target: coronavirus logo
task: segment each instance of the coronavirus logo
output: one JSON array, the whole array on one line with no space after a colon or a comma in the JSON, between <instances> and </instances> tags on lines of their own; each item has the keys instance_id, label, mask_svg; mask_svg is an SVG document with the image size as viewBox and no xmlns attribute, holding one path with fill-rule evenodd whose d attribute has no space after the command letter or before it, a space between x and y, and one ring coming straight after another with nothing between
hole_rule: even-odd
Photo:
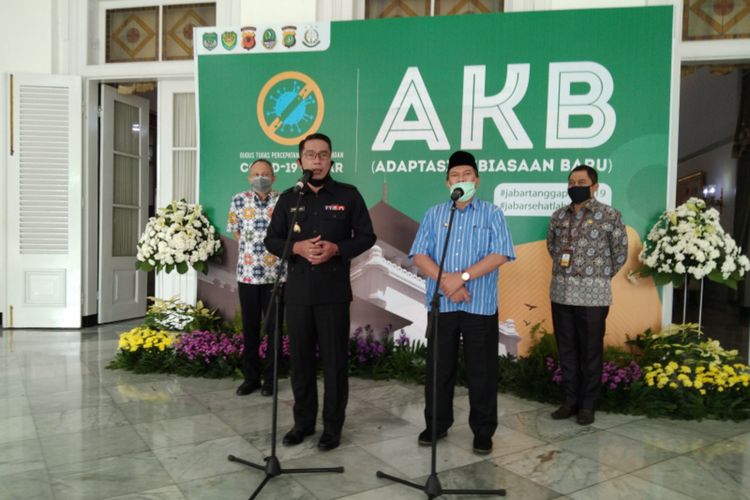
<instances>
[{"instance_id":1,"label":"coronavirus logo","mask_svg":"<svg viewBox=\"0 0 750 500\"><path fill-rule=\"evenodd\" d=\"M317 132L322 122L324 113L324 100L319 87L309 76L299 72L287 71L278 74L271 78L263 87L260 92L257 103L257 115L260 126L266 135L276 143L289 146L298 144L301 139L310 134Z\"/></svg>"}]
</instances>

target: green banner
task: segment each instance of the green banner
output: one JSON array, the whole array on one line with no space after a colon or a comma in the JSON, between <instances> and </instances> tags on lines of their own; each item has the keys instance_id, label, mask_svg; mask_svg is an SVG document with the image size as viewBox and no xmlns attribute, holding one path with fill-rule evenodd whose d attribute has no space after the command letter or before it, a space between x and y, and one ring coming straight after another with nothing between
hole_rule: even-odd
<instances>
[{"instance_id":1,"label":"green banner","mask_svg":"<svg viewBox=\"0 0 750 500\"><path fill-rule=\"evenodd\" d=\"M319 130L332 138L335 155L334 177L357 185L370 207L382 199L387 184L387 203L418 221L428 206L447 199L444 174L449 154L458 148L473 152L480 165L480 197L504 207L516 244L543 239L552 209L567 202L564 183L572 165L588 162L601 173L600 199L622 211L626 223L642 235L665 207L668 153L672 15L671 6L358 21L229 30L210 28L199 31L197 55L200 126L200 200L217 226L223 228L230 195L246 188L246 166L258 157L269 157L277 171L277 189L288 188L299 176L296 143L307 134ZM218 44L217 40L234 40L233 33L243 41L239 45ZM251 49L241 45L252 38Z\"/></svg>"}]
</instances>

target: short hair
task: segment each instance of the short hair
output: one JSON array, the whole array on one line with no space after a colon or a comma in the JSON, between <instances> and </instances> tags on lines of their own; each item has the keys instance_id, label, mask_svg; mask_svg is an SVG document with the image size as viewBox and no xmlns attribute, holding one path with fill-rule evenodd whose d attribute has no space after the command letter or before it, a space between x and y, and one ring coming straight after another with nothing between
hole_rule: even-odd
<instances>
[{"instance_id":1,"label":"short hair","mask_svg":"<svg viewBox=\"0 0 750 500\"><path fill-rule=\"evenodd\" d=\"M595 169L588 165L578 165L573 168L568 176L569 180L574 172L584 171L592 182L592 186L593 185L598 183L598 175Z\"/></svg>"},{"instance_id":2,"label":"short hair","mask_svg":"<svg viewBox=\"0 0 750 500\"><path fill-rule=\"evenodd\" d=\"M320 133L314 133L305 137L299 144L299 155L301 158L306 142L310 140L321 140L327 143L331 152L332 150L332 146L331 139L327 135Z\"/></svg>"},{"instance_id":3,"label":"short hair","mask_svg":"<svg viewBox=\"0 0 750 500\"><path fill-rule=\"evenodd\" d=\"M269 165L273 172L273 165L268 159L264 158L258 158L251 163L248 169L248 173L251 170L254 165L258 163L263 162Z\"/></svg>"}]
</instances>

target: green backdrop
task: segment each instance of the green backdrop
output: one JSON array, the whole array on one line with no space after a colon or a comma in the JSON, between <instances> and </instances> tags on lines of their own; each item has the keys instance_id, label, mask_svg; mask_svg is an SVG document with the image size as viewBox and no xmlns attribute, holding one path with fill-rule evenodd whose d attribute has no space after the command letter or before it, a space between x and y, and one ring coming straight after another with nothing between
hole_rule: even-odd
<instances>
[{"instance_id":1,"label":"green backdrop","mask_svg":"<svg viewBox=\"0 0 750 500\"><path fill-rule=\"evenodd\" d=\"M298 25L291 32L282 25L256 28L257 45L248 50L232 44L232 36L244 37L240 29L206 28L196 31L200 141L200 199L214 223L223 231L231 195L247 188L246 165L259 156L269 157L278 167L277 189L289 187L300 175L295 169L296 146L278 143L317 130L333 138L337 179L356 184L370 207L381 199L387 182L387 202L419 222L427 207L447 199L444 166L452 150L468 149L482 162L480 198L500 202L495 193L497 185L520 184L517 195L523 201L527 189L555 182L560 193L568 173L564 167L586 160L601 170L599 179L611 189L611 204L622 212L625 222L643 235L666 205L672 51L672 7L649 7L377 20ZM537 215L508 215L515 244L544 239L550 208ZM564 145L548 143L547 137L555 118L554 94L569 94L560 109L571 111L557 131L598 137L601 144L568 142ZM402 104L391 131L392 145L375 145L393 104ZM265 29L275 29L279 39L273 49L263 47ZM523 129L505 127L503 136L496 125L515 116ZM482 127L483 141L468 143L462 138ZM466 86L467 72L484 67L484 78L475 78ZM596 116L604 116L606 133L588 130L597 123ZM611 77L611 96L597 94L598 84L607 87ZM529 75L525 93L522 79L509 78L510 72ZM270 136L265 132L275 120L281 126ZM483 112L488 118L474 121L466 118ZM425 136L434 135L432 150ZM419 78L403 82L417 72ZM396 98L401 86L403 99Z\"/></svg>"}]
</instances>

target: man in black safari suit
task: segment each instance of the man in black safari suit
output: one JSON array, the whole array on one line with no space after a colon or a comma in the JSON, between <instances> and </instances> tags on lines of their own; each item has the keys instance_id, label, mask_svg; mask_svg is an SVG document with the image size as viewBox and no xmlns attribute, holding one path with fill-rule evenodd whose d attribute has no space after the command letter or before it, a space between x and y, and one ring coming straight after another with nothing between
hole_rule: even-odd
<instances>
[{"instance_id":1,"label":"man in black safari suit","mask_svg":"<svg viewBox=\"0 0 750 500\"><path fill-rule=\"evenodd\" d=\"M300 142L298 162L303 170L309 170L312 174L298 210L296 223L291 226L298 194L289 189L280 195L264 243L269 251L278 256L282 254L286 236L291 227L293 247L289 259L285 299L290 346L295 425L283 438L284 445L296 445L315 432L318 403L316 379L316 344L323 363L324 375L323 432L317 447L325 452L339 446L348 397L348 346L350 326L349 308L352 297L350 278L350 260L372 247L376 239L366 205L356 187L335 181L329 174L332 165L330 140L325 134L312 134Z\"/></svg>"}]
</instances>

